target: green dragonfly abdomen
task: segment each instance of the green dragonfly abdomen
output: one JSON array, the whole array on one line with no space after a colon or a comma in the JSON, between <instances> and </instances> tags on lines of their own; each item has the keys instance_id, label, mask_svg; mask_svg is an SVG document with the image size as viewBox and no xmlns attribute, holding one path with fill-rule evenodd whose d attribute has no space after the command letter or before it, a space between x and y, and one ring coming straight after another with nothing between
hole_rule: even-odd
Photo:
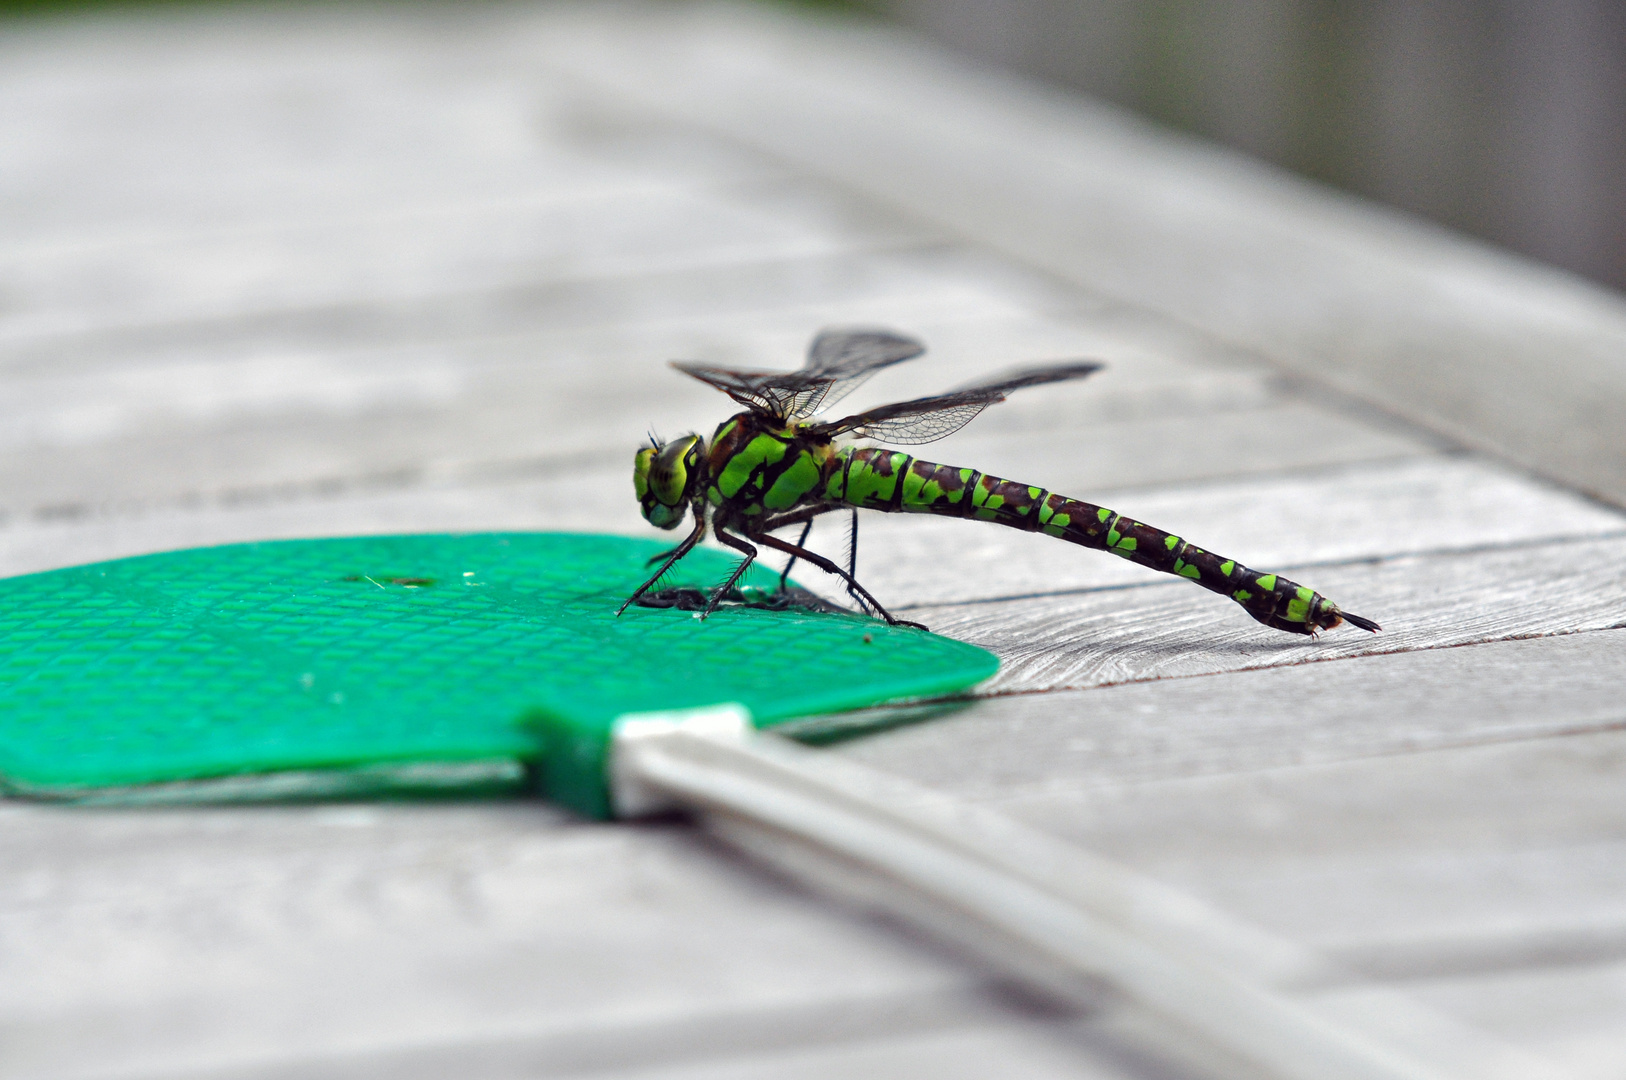
<instances>
[{"instance_id":1,"label":"green dragonfly abdomen","mask_svg":"<svg viewBox=\"0 0 1626 1080\"><path fill-rule=\"evenodd\" d=\"M990 521L1031 532L1040 532L1087 547L1106 551L1158 571L1182 577L1238 602L1255 620L1274 628L1305 634L1336 626L1345 618L1364 628L1367 621L1347 614L1322 595L1276 574L1262 573L1200 548L1182 538L1125 517L1109 509L973 470L919 460L903 452L874 448L851 448L838 452L839 466L830 473L823 494L831 501L884 512L925 513Z\"/></svg>"}]
</instances>

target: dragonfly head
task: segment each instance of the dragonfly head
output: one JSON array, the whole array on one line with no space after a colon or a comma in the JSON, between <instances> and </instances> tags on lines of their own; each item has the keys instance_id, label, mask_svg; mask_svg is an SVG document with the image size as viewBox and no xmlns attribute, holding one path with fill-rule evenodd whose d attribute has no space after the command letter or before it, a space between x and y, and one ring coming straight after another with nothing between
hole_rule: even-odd
<instances>
[{"instance_id":1,"label":"dragonfly head","mask_svg":"<svg viewBox=\"0 0 1626 1080\"><path fill-rule=\"evenodd\" d=\"M705 444L698 435L688 435L662 444L656 443L640 449L635 456L634 483L643 516L656 527L669 530L677 527L685 519L693 494L705 484Z\"/></svg>"}]
</instances>

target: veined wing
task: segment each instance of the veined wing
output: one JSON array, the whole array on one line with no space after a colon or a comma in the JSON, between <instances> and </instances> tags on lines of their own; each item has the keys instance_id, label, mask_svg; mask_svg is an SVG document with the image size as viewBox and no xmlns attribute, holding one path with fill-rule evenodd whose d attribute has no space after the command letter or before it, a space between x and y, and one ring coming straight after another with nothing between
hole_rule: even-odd
<instances>
[{"instance_id":1,"label":"veined wing","mask_svg":"<svg viewBox=\"0 0 1626 1080\"><path fill-rule=\"evenodd\" d=\"M945 394L892 404L811 428L817 434L831 436L847 433L887 443L906 445L928 443L945 437L961 429L991 404L1005 400L1009 393L1021 388L1086 377L1103 366L1098 363L1080 362L1023 369L1007 373L988 381Z\"/></svg>"},{"instance_id":2,"label":"veined wing","mask_svg":"<svg viewBox=\"0 0 1626 1080\"><path fill-rule=\"evenodd\" d=\"M878 369L921 355L925 346L911 338L880 329L828 329L817 335L811 345L807 361L801 369L789 372L744 371L675 361L672 366L720 390L755 411L783 420L808 417L849 393Z\"/></svg>"},{"instance_id":3,"label":"veined wing","mask_svg":"<svg viewBox=\"0 0 1626 1080\"><path fill-rule=\"evenodd\" d=\"M791 414L794 418L812 416L849 394L878 370L923 355L925 345L910 337L882 329L847 328L823 330L813 339L803 371L813 378L826 379L822 392L799 395Z\"/></svg>"}]
</instances>

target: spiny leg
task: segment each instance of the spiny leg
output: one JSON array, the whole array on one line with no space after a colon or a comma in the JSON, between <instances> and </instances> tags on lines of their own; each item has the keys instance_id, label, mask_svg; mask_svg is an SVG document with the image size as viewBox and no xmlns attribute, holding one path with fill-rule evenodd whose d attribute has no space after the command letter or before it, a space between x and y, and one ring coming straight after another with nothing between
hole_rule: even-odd
<instances>
[{"instance_id":1,"label":"spiny leg","mask_svg":"<svg viewBox=\"0 0 1626 1080\"><path fill-rule=\"evenodd\" d=\"M851 519L848 554L849 568L849 575L856 576L856 566L858 535L859 513L854 508L851 512Z\"/></svg>"},{"instance_id":2,"label":"spiny leg","mask_svg":"<svg viewBox=\"0 0 1626 1080\"><path fill-rule=\"evenodd\" d=\"M792 555L787 562L781 574L778 589L781 594L787 590L788 578L798 556ZM813 525L813 519L809 517L796 544L797 547L804 547Z\"/></svg>"},{"instance_id":3,"label":"spiny leg","mask_svg":"<svg viewBox=\"0 0 1626 1080\"><path fill-rule=\"evenodd\" d=\"M856 568L859 516L857 509L852 509L851 514L850 529L848 547L848 577L850 582L856 582ZM853 585L849 584L848 592L860 605L864 607L864 599L854 590Z\"/></svg>"},{"instance_id":4,"label":"spiny leg","mask_svg":"<svg viewBox=\"0 0 1626 1080\"><path fill-rule=\"evenodd\" d=\"M855 590L858 528L858 512L856 508L850 510L851 515L849 536L847 547L847 560L846 591L862 611L867 614L875 614L870 605L873 598L865 599L868 594Z\"/></svg>"},{"instance_id":5,"label":"spiny leg","mask_svg":"<svg viewBox=\"0 0 1626 1080\"><path fill-rule=\"evenodd\" d=\"M861 597L861 602L867 602L875 613L892 625L904 625L923 630L929 629L922 624L895 618L851 576L835 563L821 555L766 534L750 534L750 538L774 549L802 558L821 570L839 577L847 583L849 591L856 590L855 597Z\"/></svg>"},{"instance_id":6,"label":"spiny leg","mask_svg":"<svg viewBox=\"0 0 1626 1080\"><path fill-rule=\"evenodd\" d=\"M663 561L680 552L685 550L681 543L679 546L653 555L645 560L646 567Z\"/></svg>"},{"instance_id":7,"label":"spiny leg","mask_svg":"<svg viewBox=\"0 0 1626 1080\"><path fill-rule=\"evenodd\" d=\"M703 537L706 526L704 508L697 505L695 509L696 525L690 535L667 555L664 563L657 572L639 587L616 611L617 618L629 606L642 596L664 576L672 566L696 546Z\"/></svg>"},{"instance_id":8,"label":"spiny leg","mask_svg":"<svg viewBox=\"0 0 1626 1080\"><path fill-rule=\"evenodd\" d=\"M721 521L713 521L713 533L720 542L743 553L745 557L725 582L712 593L707 605L698 617L703 620L711 614L755 560L759 553L757 549L742 539L724 531Z\"/></svg>"},{"instance_id":9,"label":"spiny leg","mask_svg":"<svg viewBox=\"0 0 1626 1080\"><path fill-rule=\"evenodd\" d=\"M806 524L798 541L798 546L804 546L814 518L832 508L826 505L814 504L799 509L766 516L754 523L753 528L755 532L765 533L798 524ZM779 591L784 592L787 586L788 577L797 558L792 557L787 563L780 580Z\"/></svg>"},{"instance_id":10,"label":"spiny leg","mask_svg":"<svg viewBox=\"0 0 1626 1080\"><path fill-rule=\"evenodd\" d=\"M806 523L795 546L806 551L806 541L816 516L833 508L827 505L816 505L768 518L757 524L757 531L764 534L800 522ZM848 570L845 581L856 581L856 558L858 523L858 509L852 509L848 550ZM861 594L848 584L847 592L865 613L872 614L871 604L873 598L866 599L867 593ZM795 563L800 556L792 555L782 573L779 587L780 593L785 591L789 575Z\"/></svg>"}]
</instances>

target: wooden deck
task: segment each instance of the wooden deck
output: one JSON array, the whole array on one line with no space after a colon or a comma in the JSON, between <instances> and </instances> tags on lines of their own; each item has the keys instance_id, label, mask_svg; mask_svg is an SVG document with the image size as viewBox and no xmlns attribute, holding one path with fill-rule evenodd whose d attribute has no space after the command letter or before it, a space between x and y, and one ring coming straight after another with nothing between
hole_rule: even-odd
<instances>
[{"instance_id":1,"label":"wooden deck","mask_svg":"<svg viewBox=\"0 0 1626 1080\"><path fill-rule=\"evenodd\" d=\"M923 336L932 353L872 380L864 400L915 396L1018 361L1094 355L1111 367L1086 383L1014 398L929 454L1091 499L1312 585L1386 628L1300 641L1269 632L1214 595L1046 539L962 522L866 517L859 571L885 603L1004 658L986 699L956 714L826 749L1010 817L1176 889L1239 971L1308 955L1337 973L1290 988L1323 1015L1410 1047L1450 1075L1626 1077L1626 428L1626 300L1078 101L970 69L892 32L765 7L508 5L485 7L235 7L0 25L0 574L236 539L507 527L648 533L629 491L630 450L646 431L706 429L728 402L663 367L668 358L790 367L820 325L877 322ZM814 895L682 824L593 825L531 802L92 809L0 803L0 1078L541 1077L1190 1077L1254 1075L1102 994L1064 1009L903 923Z\"/></svg>"}]
</instances>

